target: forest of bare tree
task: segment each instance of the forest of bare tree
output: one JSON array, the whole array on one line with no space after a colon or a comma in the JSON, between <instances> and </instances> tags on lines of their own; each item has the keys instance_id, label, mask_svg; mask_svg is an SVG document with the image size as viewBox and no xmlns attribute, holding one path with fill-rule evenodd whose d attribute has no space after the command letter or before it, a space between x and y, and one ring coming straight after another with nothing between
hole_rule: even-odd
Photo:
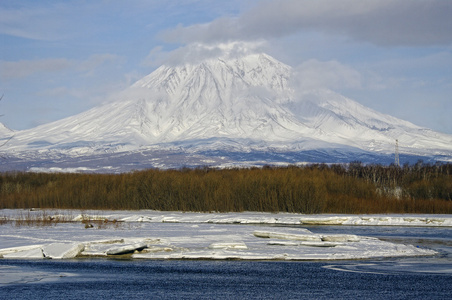
<instances>
[{"instance_id":1,"label":"forest of bare tree","mask_svg":"<svg viewBox=\"0 0 452 300\"><path fill-rule=\"evenodd\" d=\"M117 174L84 174L13 172L0 174L0 208L45 208L68 209L147 209L173 211L224 212L256 211L263 212L326 213L452 213L452 164L425 164L420 161L413 165L396 166L366 165L356 161L346 165L326 165L322 164L305 166L221 169L207 168L168 170L154 169Z\"/></svg>"}]
</instances>

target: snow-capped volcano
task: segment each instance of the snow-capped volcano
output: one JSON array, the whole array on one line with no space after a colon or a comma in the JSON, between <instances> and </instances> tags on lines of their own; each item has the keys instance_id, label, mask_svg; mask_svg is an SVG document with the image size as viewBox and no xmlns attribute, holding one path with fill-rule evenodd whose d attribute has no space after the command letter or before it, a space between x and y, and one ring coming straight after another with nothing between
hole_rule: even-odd
<instances>
[{"instance_id":1,"label":"snow-capped volcano","mask_svg":"<svg viewBox=\"0 0 452 300\"><path fill-rule=\"evenodd\" d=\"M227 58L209 59L196 64L188 64L176 66L163 66L137 82L120 96L119 100L94 108L83 113L31 129L17 132L14 137L3 149L8 155L17 156L39 151L40 155L67 155L73 158L82 155L99 155L103 153L115 153L155 151L170 151L177 150L192 156L200 155L200 165L213 160L205 158L206 151L212 151L226 158L229 152L249 154L248 161L254 152L297 153L297 158L285 160L292 163L304 160L298 155L303 151L310 151L310 161L324 162L326 157L330 157L330 162L341 161L356 157L357 153L367 156L389 155L394 152L394 141L399 139L401 153L447 159L452 158L452 136L435 132L396 118L376 112L330 90L315 90L299 92L293 85L293 73L290 67L265 54L252 54L237 58ZM314 150L321 154L316 161Z\"/></svg>"},{"instance_id":2,"label":"snow-capped volcano","mask_svg":"<svg viewBox=\"0 0 452 300\"><path fill-rule=\"evenodd\" d=\"M195 65L186 65L178 67L169 67L163 66L133 85L133 88L142 89L148 94L143 103L147 113L146 124L148 129L155 141L166 142L217 137L262 139L270 135L277 139L284 139L292 130L294 134L301 129L299 124L280 104L287 97L290 68L278 62L266 55L251 55L244 58L227 61L221 59L211 60Z\"/></svg>"}]
</instances>

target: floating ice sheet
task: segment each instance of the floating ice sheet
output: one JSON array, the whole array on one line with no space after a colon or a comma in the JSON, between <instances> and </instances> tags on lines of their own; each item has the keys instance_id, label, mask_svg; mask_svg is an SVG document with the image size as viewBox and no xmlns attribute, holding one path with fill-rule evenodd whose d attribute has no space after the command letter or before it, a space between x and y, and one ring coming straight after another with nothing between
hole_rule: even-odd
<instances>
[{"instance_id":1,"label":"floating ice sheet","mask_svg":"<svg viewBox=\"0 0 452 300\"><path fill-rule=\"evenodd\" d=\"M389 215L359 216L340 216L256 213L196 213L141 211L48 211L44 214L38 210L27 212L31 215L57 215L64 219L72 221L46 226L14 226L7 223L0 226L0 257L6 258L37 259L47 258L62 259L83 256L101 256L128 255L133 258L150 259L189 259L314 260L356 259L383 257L434 255L434 251L409 245L392 243L368 237L349 234L331 234L313 233L305 228L303 224L346 224L389 225L450 226L452 218L448 216L429 216L413 215L409 216ZM0 214L10 221L25 211L14 210L1 210ZM86 221L98 222L99 226L85 227ZM291 227L283 227L274 225L291 225Z\"/></svg>"}]
</instances>

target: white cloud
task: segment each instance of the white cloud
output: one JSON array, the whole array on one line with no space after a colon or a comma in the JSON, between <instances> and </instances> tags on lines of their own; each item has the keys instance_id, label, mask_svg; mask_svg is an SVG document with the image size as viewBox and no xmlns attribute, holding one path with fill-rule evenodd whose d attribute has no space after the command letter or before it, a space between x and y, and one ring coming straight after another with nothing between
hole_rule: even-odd
<instances>
[{"instance_id":1,"label":"white cloud","mask_svg":"<svg viewBox=\"0 0 452 300\"><path fill-rule=\"evenodd\" d=\"M55 59L26 60L14 61L0 61L0 78L3 80L24 78L36 73L51 72L57 72L69 68L74 64L72 62L66 59L62 58L57 58Z\"/></svg>"},{"instance_id":2,"label":"white cloud","mask_svg":"<svg viewBox=\"0 0 452 300\"><path fill-rule=\"evenodd\" d=\"M152 49L146 58L144 62L145 65L155 66L159 66L163 64L172 66L182 64L188 64L186 63L196 64L202 61L213 58L224 57L231 58L246 55L252 53L259 52L267 44L263 41L247 42L235 42L213 44L193 43L181 47L171 51L164 51L162 47L158 46Z\"/></svg>"},{"instance_id":3,"label":"white cloud","mask_svg":"<svg viewBox=\"0 0 452 300\"><path fill-rule=\"evenodd\" d=\"M64 97L70 94L70 90L66 87L59 86L59 87L50 88L42 91L38 91L36 94L37 96L52 97Z\"/></svg>"},{"instance_id":4,"label":"white cloud","mask_svg":"<svg viewBox=\"0 0 452 300\"><path fill-rule=\"evenodd\" d=\"M341 89L344 88L362 88L362 75L358 71L351 67L340 63L336 61L330 61L322 62L315 59L311 59L302 63L294 69L295 73L295 86L302 89L321 88Z\"/></svg>"},{"instance_id":5,"label":"white cloud","mask_svg":"<svg viewBox=\"0 0 452 300\"><path fill-rule=\"evenodd\" d=\"M50 73L54 73L72 69L75 71L87 72L87 73L91 72L105 63L116 63L122 59L118 56L106 53L107 54L96 54L89 57L85 60L80 61L76 60L71 60L64 58L57 58L33 60L7 61L0 61L0 77L2 80L21 79L35 74Z\"/></svg>"},{"instance_id":6,"label":"white cloud","mask_svg":"<svg viewBox=\"0 0 452 300\"><path fill-rule=\"evenodd\" d=\"M94 71L98 69L103 65L115 65L120 64L124 62L124 59L120 56L108 53L103 53L105 54L96 54L92 55L85 60L83 61L76 62L77 68L79 70L86 73L84 74L89 76L93 75Z\"/></svg>"},{"instance_id":7,"label":"white cloud","mask_svg":"<svg viewBox=\"0 0 452 300\"><path fill-rule=\"evenodd\" d=\"M17 4L16 8L10 8L0 7L0 34L4 34L22 38L38 40L53 40L61 38L68 34L64 30L66 21L63 15L64 11L62 5L53 5L49 8L45 8L33 5L35 3Z\"/></svg>"},{"instance_id":8,"label":"white cloud","mask_svg":"<svg viewBox=\"0 0 452 300\"><path fill-rule=\"evenodd\" d=\"M441 51L436 52L431 50L424 54L409 55L409 53L405 55L397 55L393 57L381 59L377 61L363 63L359 68L364 75L365 81L363 85L371 89L382 89L403 88L407 90L430 88L433 89L447 89L447 86L450 85L451 76L452 54L450 51Z\"/></svg>"},{"instance_id":9,"label":"white cloud","mask_svg":"<svg viewBox=\"0 0 452 300\"><path fill-rule=\"evenodd\" d=\"M379 45L392 46L444 44L448 45L452 43L452 1L435 0L427 1L395 0L366 1L348 0L339 1L333 0L278 0L276 1L263 1L248 11L236 17L227 17L219 18L209 23L186 26L181 26L161 33L165 40L171 42L190 43L197 42L206 43L236 40L270 39L289 35L302 30L311 30L335 34L340 34L359 41L369 42Z\"/></svg>"}]
</instances>

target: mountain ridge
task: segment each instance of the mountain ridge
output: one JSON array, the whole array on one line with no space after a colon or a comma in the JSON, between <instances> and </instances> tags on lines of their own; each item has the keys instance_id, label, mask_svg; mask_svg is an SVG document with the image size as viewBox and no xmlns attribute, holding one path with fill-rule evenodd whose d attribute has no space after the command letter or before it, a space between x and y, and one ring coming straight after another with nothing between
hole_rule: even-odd
<instances>
[{"instance_id":1,"label":"mountain ridge","mask_svg":"<svg viewBox=\"0 0 452 300\"><path fill-rule=\"evenodd\" d=\"M26 130L16 132L14 137L2 150L7 157L24 157L24 165L28 155L31 167L36 159L35 151L45 155L67 156L75 164L78 157L110 153L122 153L126 156L145 151L181 151L192 157L186 159L196 162L196 154L219 151L224 158L229 153L273 152L278 153L292 153L293 159L287 159L288 164L302 162L296 151L329 151L334 162L334 151L340 151L337 161L341 161L346 157L355 157L358 152L378 162L378 155L386 157L384 161L394 153L394 141L399 140L401 153L433 160L452 161L452 135L442 134L375 111L328 89L321 89L300 91L293 86L293 73L292 68L265 54L253 54L242 57L209 59L196 64L187 64L176 66L162 66L136 82L122 94L120 99L67 118ZM199 165L205 163L200 159Z\"/></svg>"}]
</instances>

